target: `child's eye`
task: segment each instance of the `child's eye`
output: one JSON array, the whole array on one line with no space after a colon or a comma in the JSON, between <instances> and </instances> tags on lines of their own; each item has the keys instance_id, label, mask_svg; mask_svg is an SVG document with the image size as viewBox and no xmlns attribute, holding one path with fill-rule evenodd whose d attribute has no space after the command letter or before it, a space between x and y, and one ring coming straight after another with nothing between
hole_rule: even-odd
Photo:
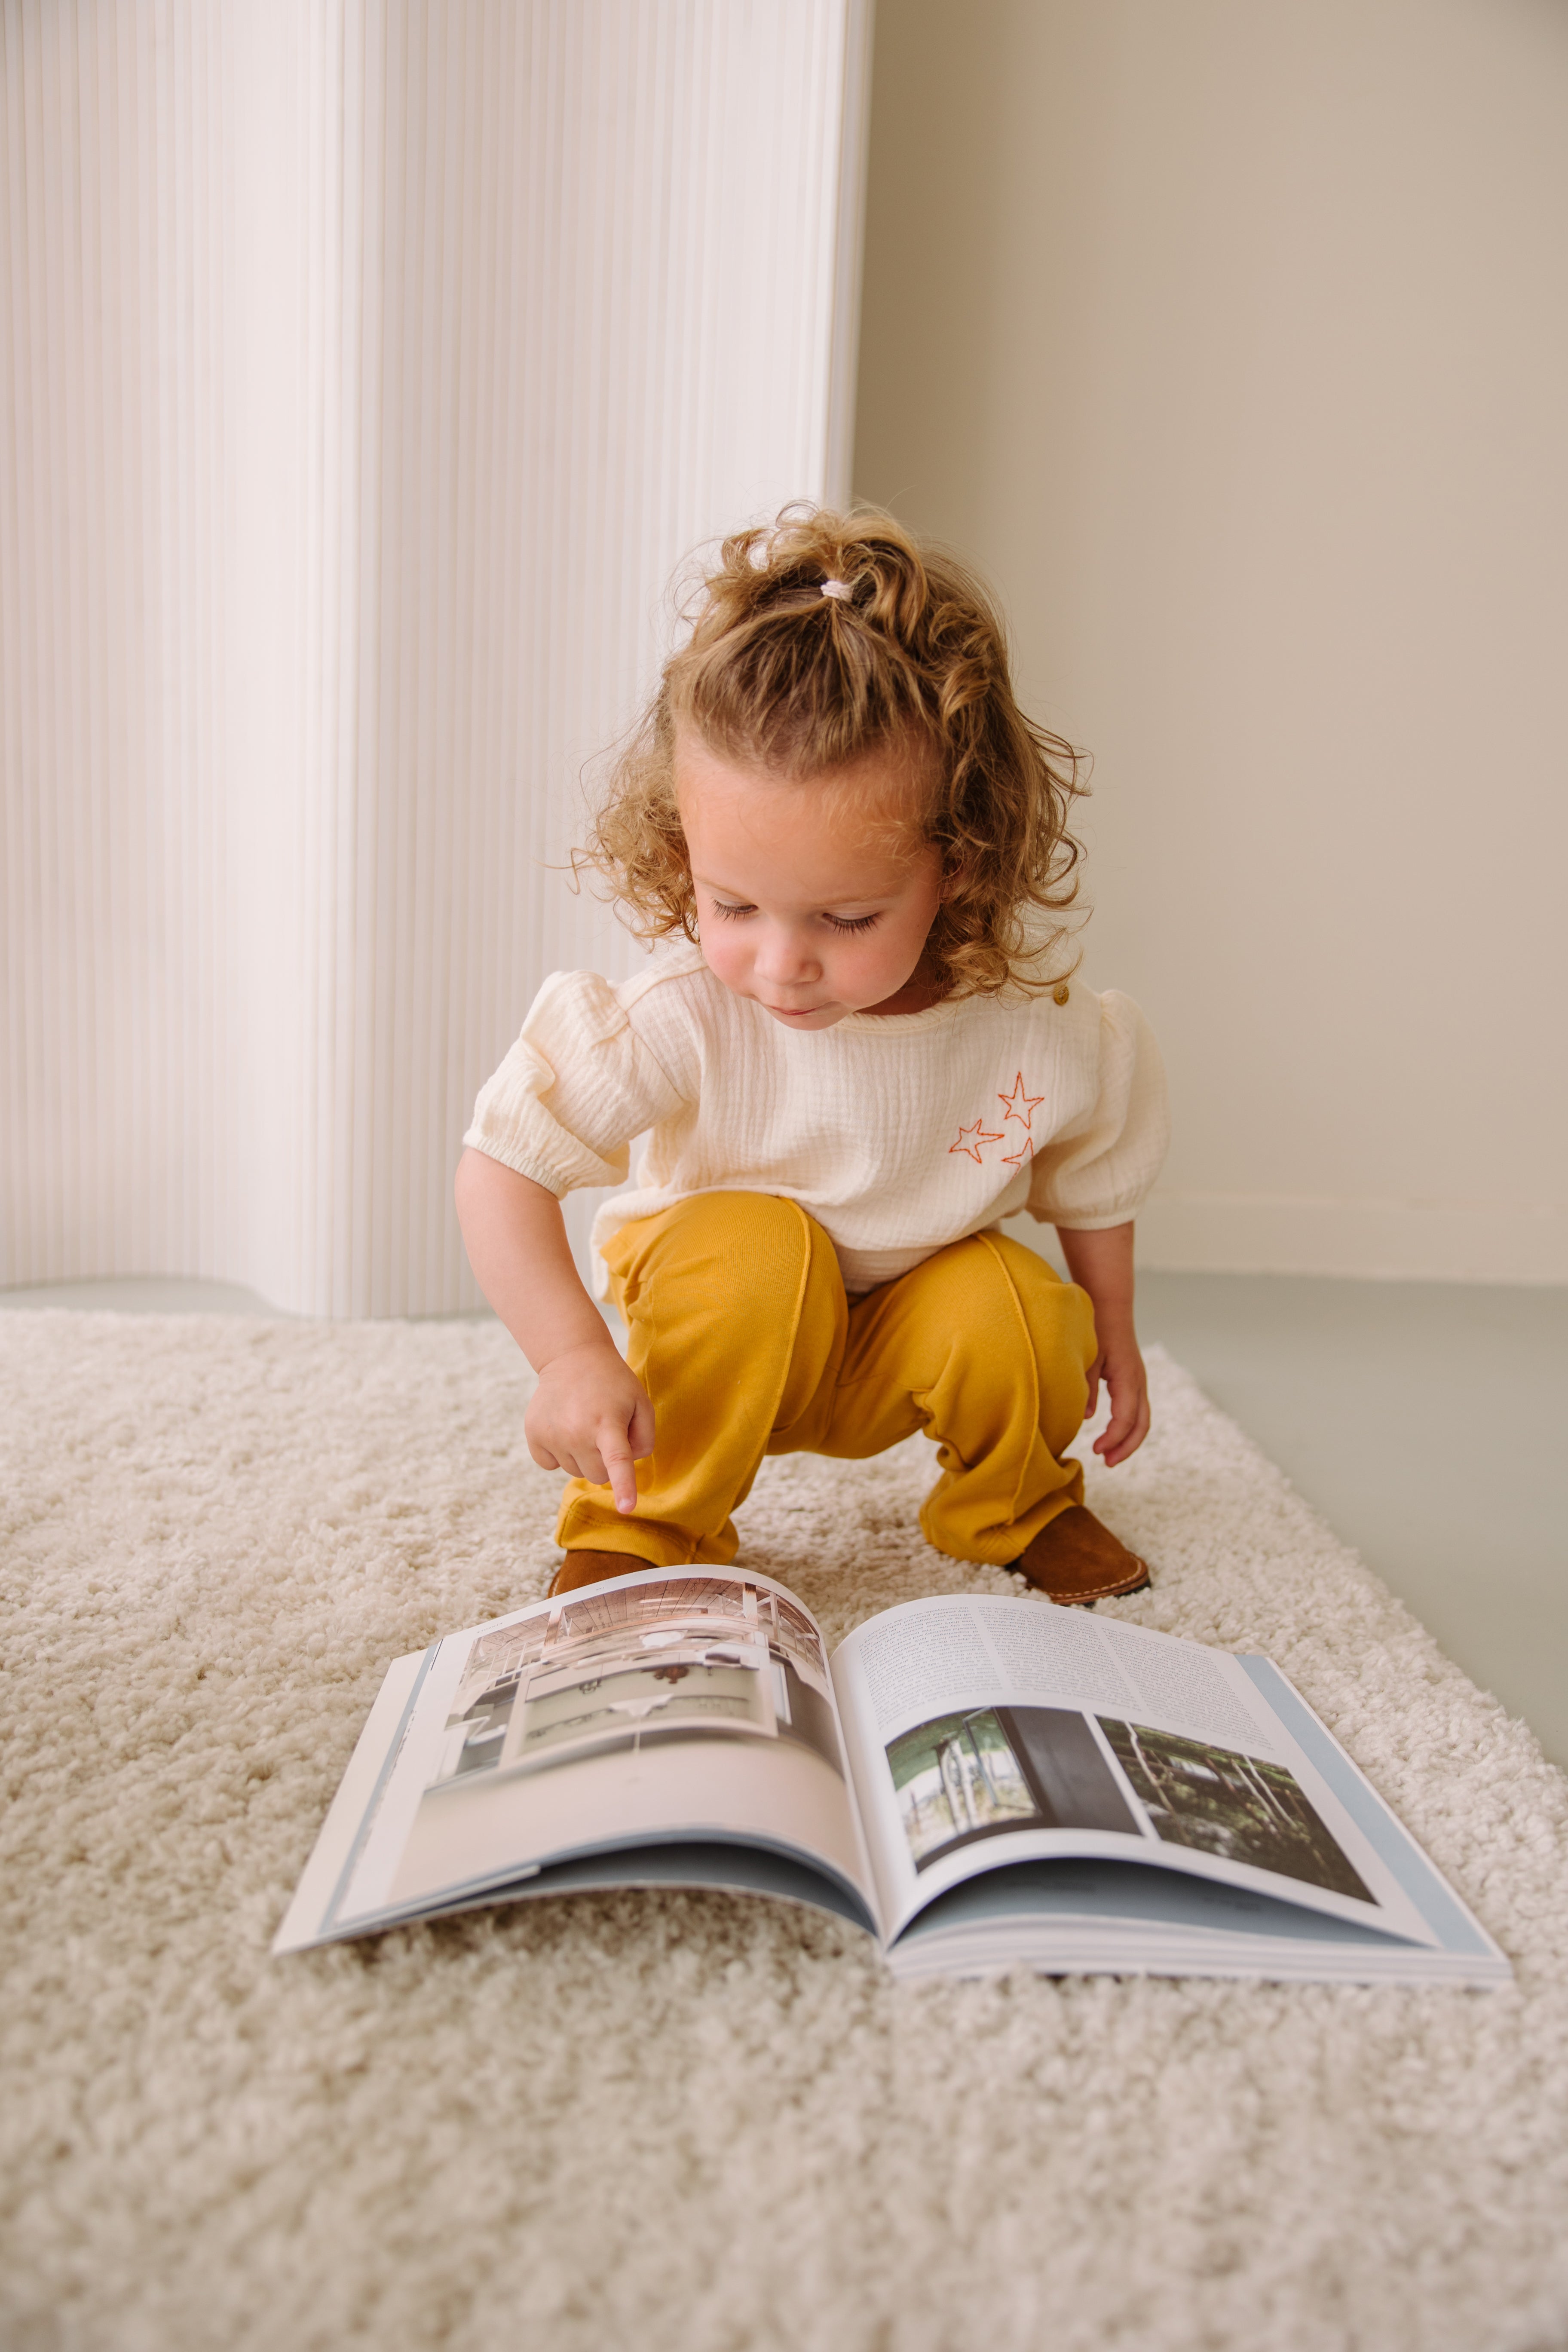
<instances>
[{"instance_id":1,"label":"child's eye","mask_svg":"<svg viewBox=\"0 0 1568 2352\"><path fill-rule=\"evenodd\" d=\"M714 913L728 919L737 919L744 917L754 911L754 906L729 903L714 898L710 901Z\"/></svg>"},{"instance_id":2,"label":"child's eye","mask_svg":"<svg viewBox=\"0 0 1568 2352\"><path fill-rule=\"evenodd\" d=\"M828 914L825 919L834 929L842 933L852 933L864 932L873 927L879 919L878 914L872 913L858 918L846 919Z\"/></svg>"}]
</instances>

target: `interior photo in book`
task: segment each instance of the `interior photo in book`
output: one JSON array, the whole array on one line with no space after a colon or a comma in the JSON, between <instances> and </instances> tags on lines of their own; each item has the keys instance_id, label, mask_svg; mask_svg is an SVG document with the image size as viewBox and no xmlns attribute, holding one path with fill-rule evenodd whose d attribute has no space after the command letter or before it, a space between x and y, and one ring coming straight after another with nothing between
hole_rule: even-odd
<instances>
[{"instance_id":1,"label":"interior photo in book","mask_svg":"<svg viewBox=\"0 0 1568 2352\"><path fill-rule=\"evenodd\" d=\"M584 1755L676 1739L761 1738L805 1745L841 1773L823 1646L809 1619L783 1594L746 1580L703 1573L655 1586L566 1595L552 1608L480 1636L474 1643L453 1706L433 1786L495 1769L540 1770Z\"/></svg>"},{"instance_id":2,"label":"interior photo in book","mask_svg":"<svg viewBox=\"0 0 1568 2352\"><path fill-rule=\"evenodd\" d=\"M852 1885L858 1869L854 1823L825 1652L811 1619L766 1580L700 1570L572 1591L492 1627L475 1629L427 1732L407 1748L418 1783L395 1791L376 1819L400 1823L384 1868L373 1836L353 1883L351 1900L404 1906L527 1866L539 1858L702 1832L747 1838L776 1850L804 1847Z\"/></svg>"},{"instance_id":3,"label":"interior photo in book","mask_svg":"<svg viewBox=\"0 0 1568 2352\"><path fill-rule=\"evenodd\" d=\"M885 1748L910 1853L918 1870L965 1843L1018 1830L1067 1828L1142 1833L1084 1714L1071 1709L995 1706L937 1717L900 1735Z\"/></svg>"},{"instance_id":4,"label":"interior photo in book","mask_svg":"<svg viewBox=\"0 0 1568 2352\"><path fill-rule=\"evenodd\" d=\"M1149 1727L1100 1717L1100 1727L1161 1840L1268 1870L1371 1903L1376 1900L1328 1829L1291 1772L1286 1767Z\"/></svg>"}]
</instances>

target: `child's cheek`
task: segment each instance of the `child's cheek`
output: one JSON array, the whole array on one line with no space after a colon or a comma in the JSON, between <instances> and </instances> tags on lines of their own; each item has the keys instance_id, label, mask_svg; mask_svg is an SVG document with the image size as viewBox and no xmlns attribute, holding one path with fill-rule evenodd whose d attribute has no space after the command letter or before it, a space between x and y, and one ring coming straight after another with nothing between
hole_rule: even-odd
<instances>
[{"instance_id":1,"label":"child's cheek","mask_svg":"<svg viewBox=\"0 0 1568 2352\"><path fill-rule=\"evenodd\" d=\"M741 943L720 931L718 936L705 936L702 941L704 958L710 971L725 984L732 988L743 987L747 977L749 960Z\"/></svg>"},{"instance_id":2,"label":"child's cheek","mask_svg":"<svg viewBox=\"0 0 1568 2352\"><path fill-rule=\"evenodd\" d=\"M903 969L897 942L874 933L863 942L858 942L839 954L840 971L847 995L852 992L871 1001L892 991L908 976Z\"/></svg>"}]
</instances>

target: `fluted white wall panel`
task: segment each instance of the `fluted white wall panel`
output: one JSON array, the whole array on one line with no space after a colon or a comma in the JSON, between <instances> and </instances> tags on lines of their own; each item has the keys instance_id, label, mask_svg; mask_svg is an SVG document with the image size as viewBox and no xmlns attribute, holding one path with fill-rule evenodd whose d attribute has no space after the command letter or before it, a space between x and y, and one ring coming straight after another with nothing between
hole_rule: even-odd
<instances>
[{"instance_id":1,"label":"fluted white wall panel","mask_svg":"<svg viewBox=\"0 0 1568 2352\"><path fill-rule=\"evenodd\" d=\"M143 1271L217 1275L303 1312L443 1312L473 1299L448 1201L465 1108L546 970L584 961L626 969L635 951L602 908L566 890L558 868L576 828L582 764L628 722L667 641L668 574L691 543L790 497L842 493L867 11L854 0L165 0L156 5L8 0L4 17L6 469L0 493L7 1011L3 1282Z\"/></svg>"},{"instance_id":2,"label":"fluted white wall panel","mask_svg":"<svg viewBox=\"0 0 1568 2352\"><path fill-rule=\"evenodd\" d=\"M4 709L5 991L4 1279L190 1263L196 1235L211 1231L226 1192L228 1105L211 1102L212 1071L225 1055L220 933L210 910L221 863L226 448L221 341L223 62L210 14L189 15L175 69L153 11L6 7L4 24L4 464L0 471L0 701Z\"/></svg>"}]
</instances>

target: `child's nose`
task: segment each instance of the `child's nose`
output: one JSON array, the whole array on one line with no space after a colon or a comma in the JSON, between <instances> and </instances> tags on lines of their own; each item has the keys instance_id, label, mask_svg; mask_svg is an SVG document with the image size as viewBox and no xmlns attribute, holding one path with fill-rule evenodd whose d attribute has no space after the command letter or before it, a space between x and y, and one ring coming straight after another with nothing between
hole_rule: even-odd
<instances>
[{"instance_id":1,"label":"child's nose","mask_svg":"<svg viewBox=\"0 0 1568 2352\"><path fill-rule=\"evenodd\" d=\"M759 977L780 983L816 978L820 970L809 939L787 926L769 926L764 933L757 959Z\"/></svg>"}]
</instances>

